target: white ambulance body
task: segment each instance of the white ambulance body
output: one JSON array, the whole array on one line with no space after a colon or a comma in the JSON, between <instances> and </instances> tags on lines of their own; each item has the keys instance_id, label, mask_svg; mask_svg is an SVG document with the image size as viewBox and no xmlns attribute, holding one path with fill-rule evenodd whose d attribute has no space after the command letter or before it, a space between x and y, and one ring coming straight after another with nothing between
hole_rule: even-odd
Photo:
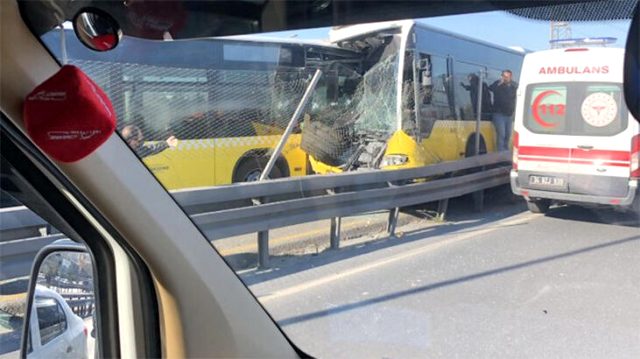
<instances>
[{"instance_id":1,"label":"white ambulance body","mask_svg":"<svg viewBox=\"0 0 640 359\"><path fill-rule=\"evenodd\" d=\"M514 193L526 198L530 211L540 213L546 211L552 202L613 205L628 208L636 208L640 201L638 191L640 148L640 126L627 109L623 94L623 68L624 50L615 48L572 48L542 51L526 55L520 77L515 116L513 146L513 168L511 172L511 186Z\"/></svg>"}]
</instances>

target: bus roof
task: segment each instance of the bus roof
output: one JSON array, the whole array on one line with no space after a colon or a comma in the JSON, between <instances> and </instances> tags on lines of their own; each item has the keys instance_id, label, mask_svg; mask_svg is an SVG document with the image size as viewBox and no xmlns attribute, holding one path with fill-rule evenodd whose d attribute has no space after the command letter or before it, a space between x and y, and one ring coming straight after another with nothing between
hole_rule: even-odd
<instances>
[{"instance_id":1,"label":"bus roof","mask_svg":"<svg viewBox=\"0 0 640 359\"><path fill-rule=\"evenodd\" d=\"M520 54L524 54L531 51L517 46L512 46L508 47L492 43L463 35L436 27L430 26L410 19L408 20L402 20L352 25L332 28L329 35L329 39L333 43L361 36L367 34L390 29L398 29L403 27L407 28L412 26L427 30L438 32L456 38L478 43L510 52Z\"/></svg>"},{"instance_id":2,"label":"bus roof","mask_svg":"<svg viewBox=\"0 0 640 359\"><path fill-rule=\"evenodd\" d=\"M395 21L391 21L370 23L342 26L337 26L330 29L329 36L329 41L334 43L367 34L389 29L395 29L407 26L412 26L416 24L416 20L399 20Z\"/></svg>"},{"instance_id":3,"label":"bus roof","mask_svg":"<svg viewBox=\"0 0 640 359\"><path fill-rule=\"evenodd\" d=\"M264 36L252 34L250 35L237 35L213 38L211 39L235 40L247 42L254 42L276 44L293 44L302 45L319 46L335 48L340 48L334 44L327 39L326 40L320 39L310 39L288 38L282 38L270 36Z\"/></svg>"},{"instance_id":4,"label":"bus roof","mask_svg":"<svg viewBox=\"0 0 640 359\"><path fill-rule=\"evenodd\" d=\"M71 29L65 29L65 48L68 58L72 60L97 61L144 64L162 66L194 68L206 69L219 67L226 61L253 63L252 68L259 69L268 68L279 65L277 60L278 52L269 47L287 46L292 49L310 49L342 57L351 57L356 55L353 51L341 48L333 44L319 41L301 41L297 39L271 39L258 36L239 36L167 41L149 40L125 36L116 48L107 52L98 52L90 50L81 43ZM62 58L61 41L61 32L56 29L42 36L43 41L57 58ZM256 53L243 57L242 51L247 51L242 45L255 46ZM158 51L159 47L163 49L163 55L151 58L149 54Z\"/></svg>"}]
</instances>

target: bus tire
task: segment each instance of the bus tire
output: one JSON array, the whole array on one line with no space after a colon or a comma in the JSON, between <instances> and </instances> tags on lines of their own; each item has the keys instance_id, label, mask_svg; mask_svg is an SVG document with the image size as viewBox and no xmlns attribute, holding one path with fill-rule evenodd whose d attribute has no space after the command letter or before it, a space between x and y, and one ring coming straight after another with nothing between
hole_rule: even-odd
<instances>
[{"instance_id":1,"label":"bus tire","mask_svg":"<svg viewBox=\"0 0 640 359\"><path fill-rule=\"evenodd\" d=\"M266 157L245 157L236 168L233 175L233 183L244 182L250 182L258 180L269 159ZM272 168L270 176L267 178L278 178L283 177L283 172L276 161L276 165Z\"/></svg>"},{"instance_id":2,"label":"bus tire","mask_svg":"<svg viewBox=\"0 0 640 359\"><path fill-rule=\"evenodd\" d=\"M530 212L539 214L543 214L547 212L551 204L551 200L547 199L529 199L531 200L527 200L527 206Z\"/></svg>"}]
</instances>

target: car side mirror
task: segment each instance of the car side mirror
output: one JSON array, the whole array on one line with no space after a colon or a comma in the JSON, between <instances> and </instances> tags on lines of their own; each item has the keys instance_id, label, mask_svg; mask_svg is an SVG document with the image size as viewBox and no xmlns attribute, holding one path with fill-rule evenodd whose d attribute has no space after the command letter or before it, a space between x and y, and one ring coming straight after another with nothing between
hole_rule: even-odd
<instances>
[{"instance_id":1,"label":"car side mirror","mask_svg":"<svg viewBox=\"0 0 640 359\"><path fill-rule=\"evenodd\" d=\"M624 90L626 103L631 113L636 120L640 122L640 3L638 3L634 12L629 31L626 44L624 67Z\"/></svg>"},{"instance_id":2,"label":"car side mirror","mask_svg":"<svg viewBox=\"0 0 640 359\"><path fill-rule=\"evenodd\" d=\"M65 239L42 248L36 256L32 269L29 284L21 344L21 358L49 357L63 358L94 357L96 352L94 324L96 304L94 293L94 270L91 258L84 245ZM90 332L94 335L90 337Z\"/></svg>"}]
</instances>

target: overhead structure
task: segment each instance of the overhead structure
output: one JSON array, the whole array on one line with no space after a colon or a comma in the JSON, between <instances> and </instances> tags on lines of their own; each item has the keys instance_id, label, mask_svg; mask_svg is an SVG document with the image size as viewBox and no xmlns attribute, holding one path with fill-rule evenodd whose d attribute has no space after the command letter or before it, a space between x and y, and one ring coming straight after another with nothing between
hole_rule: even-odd
<instances>
[{"instance_id":1,"label":"overhead structure","mask_svg":"<svg viewBox=\"0 0 640 359\"><path fill-rule=\"evenodd\" d=\"M572 39L572 35L570 23L566 21L551 21L550 28L550 40L549 42L552 49L558 48L565 47L563 40Z\"/></svg>"}]
</instances>

